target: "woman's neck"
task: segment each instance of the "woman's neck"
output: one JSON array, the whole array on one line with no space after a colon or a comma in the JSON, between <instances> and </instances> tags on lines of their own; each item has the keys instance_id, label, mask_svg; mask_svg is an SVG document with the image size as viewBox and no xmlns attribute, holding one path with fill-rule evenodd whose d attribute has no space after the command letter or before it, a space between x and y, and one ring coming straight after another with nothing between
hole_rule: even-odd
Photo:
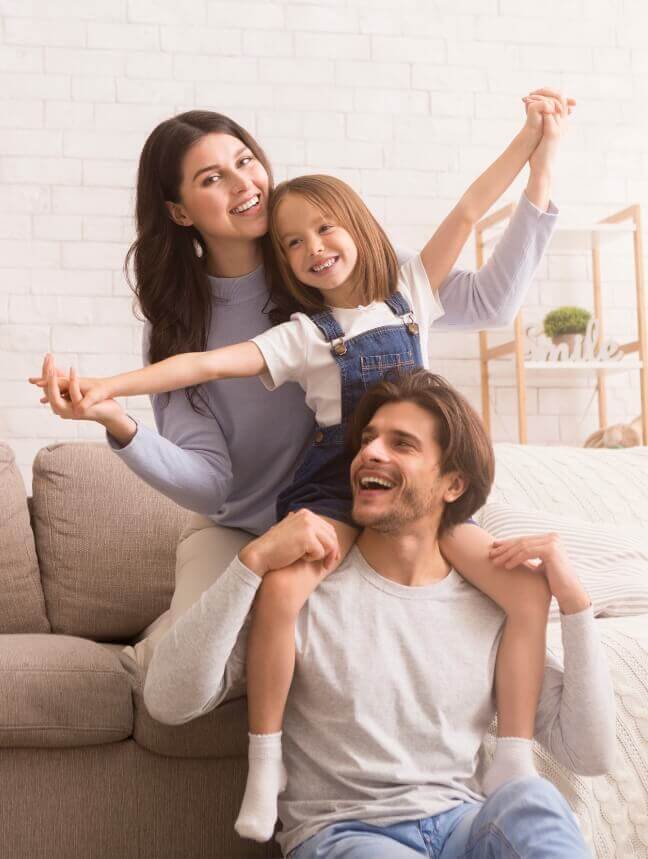
<instances>
[{"instance_id":1,"label":"woman's neck","mask_svg":"<svg viewBox=\"0 0 648 859\"><path fill-rule=\"evenodd\" d=\"M225 243L221 240L215 243L207 239L207 253L206 268L209 275L217 277L240 277L250 273L262 264L263 258L260 242L256 240L250 240Z\"/></svg>"}]
</instances>

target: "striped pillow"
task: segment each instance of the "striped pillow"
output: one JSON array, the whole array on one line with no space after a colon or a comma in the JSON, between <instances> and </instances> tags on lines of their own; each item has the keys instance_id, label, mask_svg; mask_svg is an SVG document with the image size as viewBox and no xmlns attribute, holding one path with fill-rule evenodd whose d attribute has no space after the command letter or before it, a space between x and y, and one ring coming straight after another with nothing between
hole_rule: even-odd
<instances>
[{"instance_id":1,"label":"striped pillow","mask_svg":"<svg viewBox=\"0 0 648 859\"><path fill-rule=\"evenodd\" d=\"M550 532L560 533L564 547L583 585L590 595L596 616L611 617L648 613L648 536L646 529L635 526L605 525L586 522L561 515L528 510L497 503L490 503L483 507L477 517L480 525L494 537L502 540L527 535ZM559 615L557 604L553 601L549 618L556 619Z\"/></svg>"}]
</instances>

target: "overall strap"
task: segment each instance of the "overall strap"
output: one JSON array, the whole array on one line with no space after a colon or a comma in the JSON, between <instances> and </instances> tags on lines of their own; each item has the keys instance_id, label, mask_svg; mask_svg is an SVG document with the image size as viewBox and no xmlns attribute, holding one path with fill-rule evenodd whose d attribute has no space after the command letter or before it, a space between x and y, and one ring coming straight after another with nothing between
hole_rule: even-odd
<instances>
[{"instance_id":1,"label":"overall strap","mask_svg":"<svg viewBox=\"0 0 648 859\"><path fill-rule=\"evenodd\" d=\"M347 348L344 342L344 333L332 314L327 311L315 314L310 317L313 322L322 333L328 343L331 344L331 350L335 355L340 356L346 354Z\"/></svg>"},{"instance_id":2,"label":"overall strap","mask_svg":"<svg viewBox=\"0 0 648 859\"><path fill-rule=\"evenodd\" d=\"M327 342L331 343L333 341L344 337L344 333L332 314L327 311L322 311L311 316L310 319L318 328L321 331Z\"/></svg>"},{"instance_id":3,"label":"overall strap","mask_svg":"<svg viewBox=\"0 0 648 859\"><path fill-rule=\"evenodd\" d=\"M415 320L413 312L404 295L397 290L393 295L387 298L385 302L392 312L397 316L402 318L407 330L410 335L414 336L419 334L419 327Z\"/></svg>"},{"instance_id":4,"label":"overall strap","mask_svg":"<svg viewBox=\"0 0 648 859\"><path fill-rule=\"evenodd\" d=\"M394 294L385 299L385 303L396 316L401 316L412 313L412 311L404 295L397 290Z\"/></svg>"}]
</instances>

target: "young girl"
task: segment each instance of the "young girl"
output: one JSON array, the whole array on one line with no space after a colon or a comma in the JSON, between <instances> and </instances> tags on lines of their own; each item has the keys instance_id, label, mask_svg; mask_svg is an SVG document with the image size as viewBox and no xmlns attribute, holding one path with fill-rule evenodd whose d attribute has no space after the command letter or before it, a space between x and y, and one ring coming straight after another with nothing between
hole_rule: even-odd
<instances>
[{"instance_id":1,"label":"young girl","mask_svg":"<svg viewBox=\"0 0 648 859\"><path fill-rule=\"evenodd\" d=\"M240 834L263 841L271 837L276 817L276 797L285 785L280 743L281 722L294 662L294 619L310 593L347 552L357 534L349 518L348 464L343 451L344 426L360 394L391 367L427 366L427 336L432 321L443 314L437 293L473 226L511 181L510 168L503 155L469 190L421 252L398 271L395 254L386 237L358 197L343 183L329 177L304 177L281 185L270 202L270 230L279 272L294 302L302 308L290 321L244 343L208 352L179 355L138 371L99 381L70 379L70 396L79 412L113 396L163 392L218 379L259 375L270 389L291 380L301 383L318 425L314 441L291 486L278 497L278 516L305 506L329 518L337 532L340 552L324 565L305 561L266 576L257 598L249 641L248 684L250 735L250 773L237 828ZM499 657L497 685L500 737L523 739L499 745L488 791L507 778L532 768L529 741L544 659L544 628L547 604L546 589L539 578L519 576L510 581L484 561L483 531L469 526L457 528L452 539L474 544L475 563L461 573L505 609L507 622ZM541 142L549 159L559 135L549 122Z\"/></svg>"}]
</instances>

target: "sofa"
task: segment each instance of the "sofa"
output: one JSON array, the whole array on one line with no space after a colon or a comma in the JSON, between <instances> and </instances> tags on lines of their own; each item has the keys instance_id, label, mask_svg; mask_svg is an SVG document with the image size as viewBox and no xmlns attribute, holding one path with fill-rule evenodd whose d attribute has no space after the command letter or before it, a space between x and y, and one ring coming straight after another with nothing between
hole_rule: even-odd
<instances>
[{"instance_id":1,"label":"sofa","mask_svg":"<svg viewBox=\"0 0 648 859\"><path fill-rule=\"evenodd\" d=\"M232 828L244 787L247 734L245 702L241 697L184 726L164 726L150 718L142 701L144 674L132 644L169 608L174 586L174 550L189 514L142 483L103 444L69 443L43 447L34 460L32 497L28 499L10 447L0 443L0 577L0 669L5 691L0 699L1 851L6 859L251 859L280 856L275 844L260 845L238 839ZM648 615L640 588L648 583L648 554L643 571L640 545L635 580L610 609L608 588L600 600L600 628L617 692L619 750L615 767L609 775L586 779L569 773L538 747L537 765L568 797L596 857L648 857ZM482 516L507 510L568 519L579 513L583 524L601 530L612 526L648 535L648 448L608 451L498 445L496 485ZM560 651L559 624L549 623L550 648ZM481 765L485 766L493 746L492 729L484 744Z\"/></svg>"}]
</instances>

